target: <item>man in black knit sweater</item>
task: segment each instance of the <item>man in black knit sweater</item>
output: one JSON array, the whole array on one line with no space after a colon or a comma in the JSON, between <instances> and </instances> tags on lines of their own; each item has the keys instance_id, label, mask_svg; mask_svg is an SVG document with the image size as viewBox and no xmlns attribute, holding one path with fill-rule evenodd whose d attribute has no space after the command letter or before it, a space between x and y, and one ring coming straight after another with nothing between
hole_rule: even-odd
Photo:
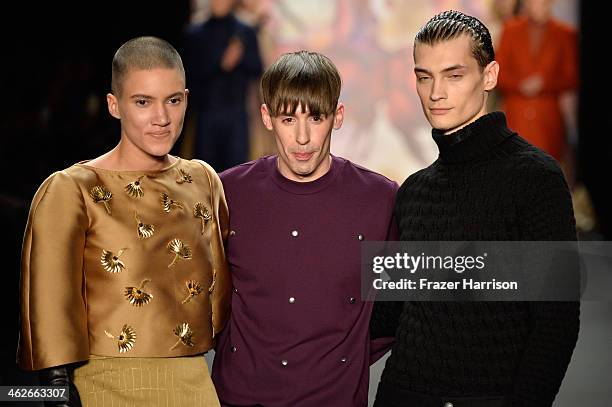
<instances>
[{"instance_id":1,"label":"man in black knit sweater","mask_svg":"<svg viewBox=\"0 0 612 407\"><path fill-rule=\"evenodd\" d=\"M504 113L486 113L487 94L496 86L499 69L487 28L477 19L455 11L447 11L433 17L416 35L414 53L417 88L424 112L433 129L433 138L439 149L439 158L430 166L412 175L404 182L397 195L395 213L402 241L576 241L575 225L570 194L562 173L553 159L527 142L507 127ZM395 336L396 341L383 372L376 399L375 407L416 406L420 407L551 406L566 372L577 339L579 327L579 302L493 302L376 302L371 324L371 337Z\"/></svg>"}]
</instances>

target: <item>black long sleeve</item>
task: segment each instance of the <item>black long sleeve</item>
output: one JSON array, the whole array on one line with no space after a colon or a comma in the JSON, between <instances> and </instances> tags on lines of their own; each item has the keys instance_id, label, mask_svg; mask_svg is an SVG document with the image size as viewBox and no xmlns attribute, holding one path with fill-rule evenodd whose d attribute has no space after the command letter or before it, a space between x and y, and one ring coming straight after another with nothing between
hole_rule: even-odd
<instances>
[{"instance_id":1,"label":"black long sleeve","mask_svg":"<svg viewBox=\"0 0 612 407\"><path fill-rule=\"evenodd\" d=\"M396 341L381 378L386 385L424 394L464 397L499 395L510 398L512 406L550 406L559 388L576 343L579 325L579 304L575 302L419 302L393 303L376 303L370 327L372 337L385 336L395 331ZM504 115L498 112L486 115L448 137L434 129L433 136L440 150L440 156L432 165L410 176L399 190L395 209L401 240L408 241L564 241L576 239L575 226L570 196L561 172L555 161L507 128Z\"/></svg>"},{"instance_id":2,"label":"black long sleeve","mask_svg":"<svg viewBox=\"0 0 612 407\"><path fill-rule=\"evenodd\" d=\"M579 302L542 302L530 302L530 335L515 378L514 389L511 398L513 406L548 406L552 404L561 384L577 340L579 328ZM534 161L534 167L529 172L531 176L530 183L525 187L534 200L524 203L520 218L523 240L531 241L576 240L575 225L571 198L568 187L561 172L551 160Z\"/></svg>"},{"instance_id":3,"label":"black long sleeve","mask_svg":"<svg viewBox=\"0 0 612 407\"><path fill-rule=\"evenodd\" d=\"M385 337L394 337L396 333L404 303L399 301L378 301L374 303L370 326L370 338L375 339Z\"/></svg>"}]
</instances>

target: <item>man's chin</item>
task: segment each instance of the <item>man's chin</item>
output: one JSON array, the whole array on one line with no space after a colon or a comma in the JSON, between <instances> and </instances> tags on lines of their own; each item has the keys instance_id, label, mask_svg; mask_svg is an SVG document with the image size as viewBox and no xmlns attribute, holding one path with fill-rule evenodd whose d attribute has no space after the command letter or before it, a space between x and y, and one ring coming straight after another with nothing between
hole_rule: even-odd
<instances>
[{"instance_id":1,"label":"man's chin","mask_svg":"<svg viewBox=\"0 0 612 407\"><path fill-rule=\"evenodd\" d=\"M442 120L438 120L434 118L429 120L431 127L435 129L440 131L445 132L452 128L452 126Z\"/></svg>"},{"instance_id":2,"label":"man's chin","mask_svg":"<svg viewBox=\"0 0 612 407\"><path fill-rule=\"evenodd\" d=\"M442 132L444 134L449 134L454 132L459 129L458 128L457 126L448 125L448 124L439 123L437 124L432 124L432 127L438 131Z\"/></svg>"},{"instance_id":3,"label":"man's chin","mask_svg":"<svg viewBox=\"0 0 612 407\"><path fill-rule=\"evenodd\" d=\"M293 173L301 177L306 177L310 176L313 172L313 169L309 167L300 166L296 166L292 168Z\"/></svg>"}]
</instances>

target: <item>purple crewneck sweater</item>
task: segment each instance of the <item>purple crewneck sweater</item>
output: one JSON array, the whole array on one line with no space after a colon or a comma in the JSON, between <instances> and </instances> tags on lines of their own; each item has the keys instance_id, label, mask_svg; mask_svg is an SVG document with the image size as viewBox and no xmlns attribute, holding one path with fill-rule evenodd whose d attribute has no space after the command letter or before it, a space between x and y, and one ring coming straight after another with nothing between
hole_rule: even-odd
<instances>
[{"instance_id":1,"label":"purple crewneck sweater","mask_svg":"<svg viewBox=\"0 0 612 407\"><path fill-rule=\"evenodd\" d=\"M389 347L389 339L370 344L369 329L372 303L360 300L360 241L397 240L397 230L392 215L397 183L339 157L333 157L330 171L313 182L300 183L286 179L277 169L276 156L270 156L229 169L221 174L230 213L230 234L226 249L234 286L231 318L218 338L212 376L222 405L279 407L294 406L367 406L369 365Z\"/></svg>"}]
</instances>

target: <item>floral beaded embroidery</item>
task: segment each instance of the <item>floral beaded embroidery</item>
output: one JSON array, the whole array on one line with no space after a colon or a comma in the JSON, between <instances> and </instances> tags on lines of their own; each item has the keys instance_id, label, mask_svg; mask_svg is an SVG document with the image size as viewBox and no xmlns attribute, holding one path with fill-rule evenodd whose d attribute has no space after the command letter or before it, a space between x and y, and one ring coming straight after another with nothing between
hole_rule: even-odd
<instances>
[{"instance_id":1,"label":"floral beaded embroidery","mask_svg":"<svg viewBox=\"0 0 612 407\"><path fill-rule=\"evenodd\" d=\"M194 206L193 212L194 216L195 217L200 219L202 227L202 229L201 233L204 234L205 226L206 222L207 222L212 219L212 214L211 216L210 212L203 203L199 202L197 202Z\"/></svg>"},{"instance_id":2,"label":"floral beaded embroidery","mask_svg":"<svg viewBox=\"0 0 612 407\"><path fill-rule=\"evenodd\" d=\"M152 280L146 279L141 282L140 287L126 287L124 294L129 303L134 306L141 307L151 301L153 297L153 295L144 291L143 290L145 285Z\"/></svg>"},{"instance_id":3,"label":"floral beaded embroidery","mask_svg":"<svg viewBox=\"0 0 612 407\"><path fill-rule=\"evenodd\" d=\"M120 249L116 255L112 251L103 250L101 258L101 263L104 269L109 272L115 274L120 272L126 269L125 264L118 258L128 249L124 248Z\"/></svg>"},{"instance_id":4,"label":"floral beaded embroidery","mask_svg":"<svg viewBox=\"0 0 612 407\"><path fill-rule=\"evenodd\" d=\"M90 191L90 195L94 201L94 203L99 203L101 202L104 206L108 214L111 215L111 210L109 202L112 198L112 193L107 189L103 186L94 186Z\"/></svg>"},{"instance_id":5,"label":"floral beaded embroidery","mask_svg":"<svg viewBox=\"0 0 612 407\"><path fill-rule=\"evenodd\" d=\"M175 238L168 243L167 248L170 253L175 255L173 260L168 266L168 268L172 268L175 264L178 259L189 260L192 258L192 253L190 247L185 243L179 239Z\"/></svg>"},{"instance_id":6,"label":"floral beaded embroidery","mask_svg":"<svg viewBox=\"0 0 612 407\"><path fill-rule=\"evenodd\" d=\"M162 193L161 196L161 201L163 209L166 213L170 212L172 208L183 208L182 204L180 202L172 200L166 193Z\"/></svg>"},{"instance_id":7,"label":"floral beaded embroidery","mask_svg":"<svg viewBox=\"0 0 612 407\"><path fill-rule=\"evenodd\" d=\"M140 176L137 180L132 182L127 185L126 185L125 189L126 193L130 196L139 198L144 196L144 192L142 188L140 180L144 177Z\"/></svg>"},{"instance_id":8,"label":"floral beaded embroidery","mask_svg":"<svg viewBox=\"0 0 612 407\"><path fill-rule=\"evenodd\" d=\"M176 182L180 184L185 183L192 183L192 177L189 173L182 169L178 169L179 173L179 176L176 180Z\"/></svg>"},{"instance_id":9,"label":"floral beaded embroidery","mask_svg":"<svg viewBox=\"0 0 612 407\"><path fill-rule=\"evenodd\" d=\"M117 339L118 349L120 353L124 353L132 349L135 344L136 338L136 334L132 327L126 324L123 327L121 332L116 336L112 334L105 330L105 334L112 339Z\"/></svg>"},{"instance_id":10,"label":"floral beaded embroidery","mask_svg":"<svg viewBox=\"0 0 612 407\"><path fill-rule=\"evenodd\" d=\"M182 301L182 305L183 304L190 302L192 298L193 298L203 292L203 288L199 282L192 280L186 282L186 286L188 291L187 297Z\"/></svg>"},{"instance_id":11,"label":"floral beaded embroidery","mask_svg":"<svg viewBox=\"0 0 612 407\"><path fill-rule=\"evenodd\" d=\"M144 239L151 237L153 234L155 229L153 225L149 224L143 223L141 219L137 213L135 213L135 218L137 225L137 234L139 238Z\"/></svg>"},{"instance_id":12,"label":"floral beaded embroidery","mask_svg":"<svg viewBox=\"0 0 612 407\"><path fill-rule=\"evenodd\" d=\"M192 347L195 346L193 339L194 333L188 323L178 324L174 329L174 334L179 338L177 341L170 349L171 350L175 349L179 344L183 343L184 345Z\"/></svg>"}]
</instances>

